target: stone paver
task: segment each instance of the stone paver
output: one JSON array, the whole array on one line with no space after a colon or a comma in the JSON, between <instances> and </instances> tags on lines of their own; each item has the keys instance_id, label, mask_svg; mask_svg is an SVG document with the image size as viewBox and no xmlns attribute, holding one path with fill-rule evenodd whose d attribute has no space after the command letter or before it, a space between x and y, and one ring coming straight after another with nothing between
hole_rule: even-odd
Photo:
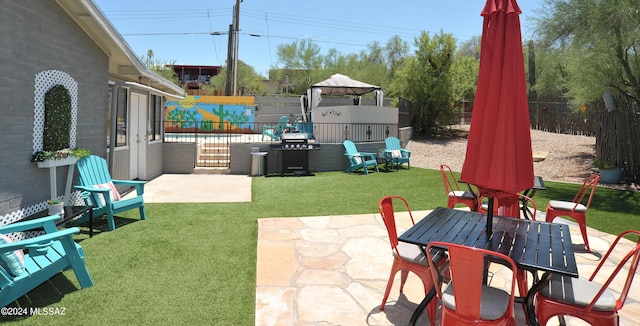
<instances>
[{"instance_id":1,"label":"stone paver","mask_svg":"<svg viewBox=\"0 0 640 326\"><path fill-rule=\"evenodd\" d=\"M420 279L410 273L403 293L399 293L399 273L396 278L384 311L380 310L380 304L390 271L392 259L385 227L379 214L358 215L259 219L255 325L406 325L414 309L425 295ZM620 312L622 325L637 325L640 321L640 287L634 284L626 304ZM580 251L580 245L576 245L580 276L586 277L592 272L599 260L598 256ZM604 254L613 240L613 236L589 229L590 244L595 252ZM567 222L570 226L574 243L581 244L582 240L577 225ZM496 270L491 284L504 284L504 271ZM399 228L407 228L410 224L406 215L401 214L397 217ZM519 325L524 325L524 314L520 305L515 305ZM568 325L585 325L581 321L567 317ZM427 210L413 213L414 218L418 219L428 214ZM424 313L417 324L424 325L429 323Z\"/></svg>"}]
</instances>

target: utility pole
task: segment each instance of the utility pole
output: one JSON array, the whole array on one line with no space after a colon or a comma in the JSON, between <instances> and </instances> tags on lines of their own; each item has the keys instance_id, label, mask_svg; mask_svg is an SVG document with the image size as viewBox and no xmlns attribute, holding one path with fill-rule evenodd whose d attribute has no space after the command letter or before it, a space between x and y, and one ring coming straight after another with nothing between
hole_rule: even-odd
<instances>
[{"instance_id":1,"label":"utility pole","mask_svg":"<svg viewBox=\"0 0 640 326\"><path fill-rule=\"evenodd\" d=\"M228 37L227 58L226 62L227 64L226 78L225 89L225 95L230 97L232 86L231 88L232 80L232 67L233 55L232 51L233 47L233 24L230 24L229 27Z\"/></svg>"},{"instance_id":2,"label":"utility pole","mask_svg":"<svg viewBox=\"0 0 640 326\"><path fill-rule=\"evenodd\" d=\"M236 96L238 87L238 56L239 34L239 22L240 8L240 4L243 0L236 0L236 4L234 8L234 48L233 67L234 65L233 72L233 95Z\"/></svg>"}]
</instances>

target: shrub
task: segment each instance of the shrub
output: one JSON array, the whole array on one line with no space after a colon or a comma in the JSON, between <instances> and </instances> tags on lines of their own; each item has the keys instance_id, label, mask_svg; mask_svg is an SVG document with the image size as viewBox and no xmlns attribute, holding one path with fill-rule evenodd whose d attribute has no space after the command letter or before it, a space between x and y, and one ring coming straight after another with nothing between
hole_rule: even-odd
<instances>
[{"instance_id":1,"label":"shrub","mask_svg":"<svg viewBox=\"0 0 640 326\"><path fill-rule=\"evenodd\" d=\"M45 94L45 116L43 136L43 151L55 151L68 148L70 145L71 111L71 98L67 89L62 85L56 85Z\"/></svg>"}]
</instances>

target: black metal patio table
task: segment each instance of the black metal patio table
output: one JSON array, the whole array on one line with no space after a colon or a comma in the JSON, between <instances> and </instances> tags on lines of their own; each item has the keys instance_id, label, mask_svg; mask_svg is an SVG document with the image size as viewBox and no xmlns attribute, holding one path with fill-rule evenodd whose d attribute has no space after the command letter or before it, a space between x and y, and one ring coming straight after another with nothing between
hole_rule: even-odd
<instances>
[{"instance_id":1,"label":"black metal patio table","mask_svg":"<svg viewBox=\"0 0 640 326\"><path fill-rule=\"evenodd\" d=\"M556 273L573 277L579 277L568 225L498 216L493 217L493 231L489 237L486 232L487 216L481 213L438 207L425 217L399 236L398 240L420 246L423 250L430 242L440 241L487 249L502 253L512 258L518 267L531 272L534 276L534 283L524 299L519 297L518 301L526 303L527 317L532 325L539 325L532 305L535 295L550 279ZM416 309L409 324L414 325L420 315L435 294L435 289L432 289ZM543 276L538 279L538 272L543 272Z\"/></svg>"}]
</instances>

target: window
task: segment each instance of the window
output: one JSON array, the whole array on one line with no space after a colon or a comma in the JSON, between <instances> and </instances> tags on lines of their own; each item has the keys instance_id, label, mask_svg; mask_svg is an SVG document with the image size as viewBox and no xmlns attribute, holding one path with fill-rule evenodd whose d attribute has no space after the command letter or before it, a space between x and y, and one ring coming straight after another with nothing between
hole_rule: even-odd
<instances>
[{"instance_id":1,"label":"window","mask_svg":"<svg viewBox=\"0 0 640 326\"><path fill-rule=\"evenodd\" d=\"M150 128L149 133L149 137L150 141L154 141L161 140L162 115L163 109L162 96L155 95L151 95L149 118L149 124Z\"/></svg>"},{"instance_id":2,"label":"window","mask_svg":"<svg viewBox=\"0 0 640 326\"><path fill-rule=\"evenodd\" d=\"M125 88L118 88L117 109L117 121L116 136L117 134L116 143L116 147L121 147L127 145L127 129L128 123L127 119L128 115L127 112L128 94L128 90Z\"/></svg>"},{"instance_id":3,"label":"window","mask_svg":"<svg viewBox=\"0 0 640 326\"><path fill-rule=\"evenodd\" d=\"M127 116L128 90L125 88L118 88L117 93L117 99L116 132L116 142L115 147L121 147L127 145ZM109 96L109 102L108 107L109 107L107 120L108 124L107 133L107 147L111 146L110 145L111 137L111 123L112 111L111 113L112 105L112 97L113 95L110 87Z\"/></svg>"}]
</instances>

